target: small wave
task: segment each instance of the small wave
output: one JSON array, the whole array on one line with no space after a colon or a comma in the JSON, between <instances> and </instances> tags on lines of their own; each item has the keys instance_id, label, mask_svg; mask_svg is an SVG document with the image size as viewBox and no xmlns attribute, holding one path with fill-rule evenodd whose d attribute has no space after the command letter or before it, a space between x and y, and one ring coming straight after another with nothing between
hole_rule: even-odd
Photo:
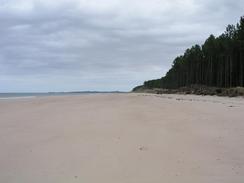
<instances>
[{"instance_id":1,"label":"small wave","mask_svg":"<svg viewBox=\"0 0 244 183\"><path fill-rule=\"evenodd\" d=\"M20 97L0 97L0 100L12 100L21 99L25 99L36 98L36 96L24 96Z\"/></svg>"}]
</instances>

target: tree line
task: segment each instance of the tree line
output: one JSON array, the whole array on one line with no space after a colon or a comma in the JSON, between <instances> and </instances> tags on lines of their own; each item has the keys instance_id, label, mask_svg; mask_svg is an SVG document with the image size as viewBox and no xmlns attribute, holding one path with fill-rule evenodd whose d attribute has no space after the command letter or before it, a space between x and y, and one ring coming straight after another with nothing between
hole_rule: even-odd
<instances>
[{"instance_id":1,"label":"tree line","mask_svg":"<svg viewBox=\"0 0 244 183\"><path fill-rule=\"evenodd\" d=\"M237 25L228 25L224 33L217 37L211 34L202 46L196 45L185 51L184 55L177 57L173 62L171 69L167 72L165 76L160 79L152 80L144 82L144 87L149 88L165 88L170 89L177 88L185 86L197 85L201 85L219 87L227 88L240 86L243 87L244 85L244 17L243 15Z\"/></svg>"}]
</instances>

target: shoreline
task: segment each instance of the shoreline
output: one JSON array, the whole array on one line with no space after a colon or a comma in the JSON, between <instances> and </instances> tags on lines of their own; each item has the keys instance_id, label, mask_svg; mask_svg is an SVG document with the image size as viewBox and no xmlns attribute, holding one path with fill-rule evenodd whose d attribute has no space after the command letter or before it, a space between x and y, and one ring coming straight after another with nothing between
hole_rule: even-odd
<instances>
[{"instance_id":1,"label":"shoreline","mask_svg":"<svg viewBox=\"0 0 244 183\"><path fill-rule=\"evenodd\" d=\"M101 94L125 94L129 92L48 92L46 93L0 93L0 100L6 100L11 99L9 100L20 99L36 98L43 97L56 97L61 96L59 97L66 96L77 96L84 95Z\"/></svg>"}]
</instances>

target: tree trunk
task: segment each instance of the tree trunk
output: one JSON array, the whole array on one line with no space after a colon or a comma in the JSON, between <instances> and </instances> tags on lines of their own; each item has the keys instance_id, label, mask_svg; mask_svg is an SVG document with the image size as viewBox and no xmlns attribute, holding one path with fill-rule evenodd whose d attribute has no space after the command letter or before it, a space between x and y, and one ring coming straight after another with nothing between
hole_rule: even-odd
<instances>
[{"instance_id":1,"label":"tree trunk","mask_svg":"<svg viewBox=\"0 0 244 183\"><path fill-rule=\"evenodd\" d=\"M243 84L243 61L244 63L242 56L243 54L242 53L244 50L242 49L241 48L240 55L240 77L239 75L240 79L240 85L242 88Z\"/></svg>"}]
</instances>

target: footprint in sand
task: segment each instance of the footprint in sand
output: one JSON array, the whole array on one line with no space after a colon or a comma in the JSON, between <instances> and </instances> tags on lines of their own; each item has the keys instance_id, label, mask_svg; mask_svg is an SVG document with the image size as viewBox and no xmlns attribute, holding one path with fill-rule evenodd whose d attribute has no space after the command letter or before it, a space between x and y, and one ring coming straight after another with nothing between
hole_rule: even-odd
<instances>
[{"instance_id":1,"label":"footprint in sand","mask_svg":"<svg viewBox=\"0 0 244 183\"><path fill-rule=\"evenodd\" d=\"M142 146L138 149L141 151L147 151L149 149L147 147L143 146Z\"/></svg>"}]
</instances>

